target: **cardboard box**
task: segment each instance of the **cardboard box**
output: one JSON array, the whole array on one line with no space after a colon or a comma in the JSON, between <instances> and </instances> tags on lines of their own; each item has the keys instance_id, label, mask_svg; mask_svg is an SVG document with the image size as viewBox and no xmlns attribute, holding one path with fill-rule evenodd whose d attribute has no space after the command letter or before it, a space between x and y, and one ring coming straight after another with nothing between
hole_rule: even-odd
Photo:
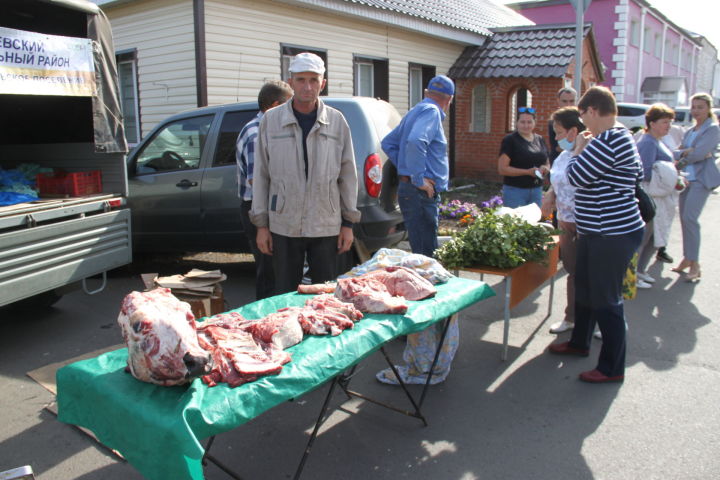
<instances>
[{"instance_id":1,"label":"cardboard box","mask_svg":"<svg viewBox=\"0 0 720 480\"><path fill-rule=\"evenodd\" d=\"M213 293L209 296L204 297L193 295L186 295L172 292L179 300L187 302L191 307L193 313L197 320L198 319L214 315L226 311L223 291L221 285L216 285Z\"/></svg>"}]
</instances>

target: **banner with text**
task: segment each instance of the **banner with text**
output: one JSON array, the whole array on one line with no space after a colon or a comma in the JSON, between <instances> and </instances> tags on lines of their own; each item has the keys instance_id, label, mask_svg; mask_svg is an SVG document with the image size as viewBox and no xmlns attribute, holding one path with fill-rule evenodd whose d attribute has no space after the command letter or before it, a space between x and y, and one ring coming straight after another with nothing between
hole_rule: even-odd
<instances>
[{"instance_id":1,"label":"banner with text","mask_svg":"<svg viewBox=\"0 0 720 480\"><path fill-rule=\"evenodd\" d=\"M60 95L65 96L94 96L96 92L92 42L88 39L50 35L0 27L0 94Z\"/></svg>"}]
</instances>

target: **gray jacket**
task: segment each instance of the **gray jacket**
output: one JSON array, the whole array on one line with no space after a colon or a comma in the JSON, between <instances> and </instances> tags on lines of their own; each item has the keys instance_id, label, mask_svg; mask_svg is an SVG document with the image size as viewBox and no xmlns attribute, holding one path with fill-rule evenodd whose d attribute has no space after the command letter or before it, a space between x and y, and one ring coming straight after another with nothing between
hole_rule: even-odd
<instances>
[{"instance_id":1,"label":"gray jacket","mask_svg":"<svg viewBox=\"0 0 720 480\"><path fill-rule=\"evenodd\" d=\"M693 148L693 151L684 158L683 161L694 166L695 177L706 189L713 189L720 186L720 172L716 164L716 152L717 148L720 143L720 126L709 117L700 127L692 143L688 144L687 139L691 129L685 133L680 149L673 152L675 160L679 160L684 149ZM712 154L712 156L708 158L708 154Z\"/></svg>"},{"instance_id":2,"label":"gray jacket","mask_svg":"<svg viewBox=\"0 0 720 480\"><path fill-rule=\"evenodd\" d=\"M253 199L250 218L257 227L269 227L271 232L288 237L319 237L339 235L342 219L355 223L360 220L360 213L357 208L358 182L350 129L342 113L318 100L317 120L307 137L308 165L307 180L305 174L302 131L292 109L292 98L284 104L266 112L259 127L253 179Z\"/></svg>"}]
</instances>

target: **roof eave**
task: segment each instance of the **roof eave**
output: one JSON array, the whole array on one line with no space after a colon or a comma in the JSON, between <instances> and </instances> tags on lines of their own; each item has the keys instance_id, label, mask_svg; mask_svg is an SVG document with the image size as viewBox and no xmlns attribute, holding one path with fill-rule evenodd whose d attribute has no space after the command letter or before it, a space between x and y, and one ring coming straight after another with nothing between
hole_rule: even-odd
<instances>
[{"instance_id":1,"label":"roof eave","mask_svg":"<svg viewBox=\"0 0 720 480\"><path fill-rule=\"evenodd\" d=\"M338 2L331 0L275 0L281 3L296 6L300 4L307 8L330 12L341 15L394 27L466 45L480 45L491 35L490 29L483 32L476 32L456 28L393 11L380 9L359 3L343 2Z\"/></svg>"}]
</instances>

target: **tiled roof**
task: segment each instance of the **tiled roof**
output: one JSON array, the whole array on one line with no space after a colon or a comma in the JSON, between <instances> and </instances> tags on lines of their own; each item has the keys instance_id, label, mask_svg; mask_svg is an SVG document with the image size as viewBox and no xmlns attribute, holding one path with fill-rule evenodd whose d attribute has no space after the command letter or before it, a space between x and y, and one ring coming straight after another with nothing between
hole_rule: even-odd
<instances>
[{"instance_id":1,"label":"tiled roof","mask_svg":"<svg viewBox=\"0 0 720 480\"><path fill-rule=\"evenodd\" d=\"M575 24L563 24L561 25L544 25L498 29L493 29L494 35L482 46L467 47L451 68L448 75L453 78L488 78L511 77L529 77L542 78L563 77L575 54ZM583 35L587 35L591 28L587 24Z\"/></svg>"},{"instance_id":2,"label":"tiled roof","mask_svg":"<svg viewBox=\"0 0 720 480\"><path fill-rule=\"evenodd\" d=\"M349 3L361 4L418 18L454 28L484 35L491 35L490 28L535 24L531 20L503 5L498 4L491 0L343 0Z\"/></svg>"}]
</instances>

